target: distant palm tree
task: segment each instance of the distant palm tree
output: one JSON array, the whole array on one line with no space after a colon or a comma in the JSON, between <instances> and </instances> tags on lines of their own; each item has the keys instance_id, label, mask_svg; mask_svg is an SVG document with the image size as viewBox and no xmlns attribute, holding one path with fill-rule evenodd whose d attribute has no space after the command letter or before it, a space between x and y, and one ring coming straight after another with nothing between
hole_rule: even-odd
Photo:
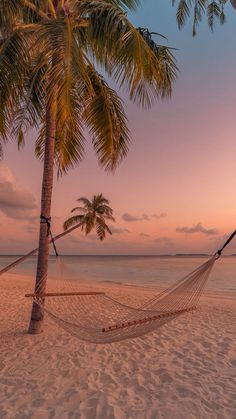
<instances>
[{"instance_id":1,"label":"distant palm tree","mask_svg":"<svg viewBox=\"0 0 236 419\"><path fill-rule=\"evenodd\" d=\"M191 12L193 21L192 30L193 37L196 35L197 27L200 23L204 15L208 16L207 17L209 26L213 31L215 20L216 20L223 24L225 23L226 19L224 8L228 0L198 0L194 1L190 0L172 0L172 4L177 3L177 11L176 15L177 23L180 29L184 26L188 18L191 17ZM229 0L233 8L236 9L236 0Z\"/></svg>"},{"instance_id":2,"label":"distant palm tree","mask_svg":"<svg viewBox=\"0 0 236 419\"><path fill-rule=\"evenodd\" d=\"M100 240L104 239L107 233L112 234L111 230L106 223L106 221L115 221L112 208L109 205L109 201L102 194L98 194L93 196L91 200L84 197L79 198L77 201L83 204L83 206L76 207L72 209L72 213L76 212L79 213L69 218L65 221L63 226L65 231L72 227L76 225L80 226L82 231L87 235L95 228L98 236Z\"/></svg>"},{"instance_id":3,"label":"distant palm tree","mask_svg":"<svg viewBox=\"0 0 236 419\"><path fill-rule=\"evenodd\" d=\"M177 68L170 48L153 42L150 31L135 28L127 17L127 11L135 9L139 2L134 0L0 0L0 153L2 144L14 136L17 140L19 148L24 145L25 135L31 128L36 128L39 133L36 143L36 155L44 160L41 200L41 217L35 293L45 293L47 277L50 235L49 234L54 168L56 166L60 175L81 161L84 155L85 127L92 138L92 143L101 166L112 172L127 154L130 137L122 101L97 70L95 64L129 94L131 100L144 107L150 106L154 99L170 96L173 82L177 74ZM33 302L29 333L40 333L43 322L44 309Z\"/></svg>"}]
</instances>

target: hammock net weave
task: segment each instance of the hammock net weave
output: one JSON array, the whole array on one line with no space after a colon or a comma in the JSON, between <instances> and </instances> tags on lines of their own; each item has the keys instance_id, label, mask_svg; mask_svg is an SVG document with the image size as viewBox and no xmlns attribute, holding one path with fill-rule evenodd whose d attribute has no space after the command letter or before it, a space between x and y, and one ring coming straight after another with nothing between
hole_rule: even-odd
<instances>
[{"instance_id":1,"label":"hammock net weave","mask_svg":"<svg viewBox=\"0 0 236 419\"><path fill-rule=\"evenodd\" d=\"M52 291L49 286L43 293L39 283L36 294L31 297L35 303L40 305L47 314L61 327L71 334L84 341L103 344L138 337L157 329L166 323L176 318L180 315L194 310L197 306L217 256L213 256L199 267L192 272L163 291L157 294L156 293L143 304L131 306L123 304L104 293L81 293L81 289L79 285L76 281L63 280L56 280L52 281Z\"/></svg>"}]
</instances>

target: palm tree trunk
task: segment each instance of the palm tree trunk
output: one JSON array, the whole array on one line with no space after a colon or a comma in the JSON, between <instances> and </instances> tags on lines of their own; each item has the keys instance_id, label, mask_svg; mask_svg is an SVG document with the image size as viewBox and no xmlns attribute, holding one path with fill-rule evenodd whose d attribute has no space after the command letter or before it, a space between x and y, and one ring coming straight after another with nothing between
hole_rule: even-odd
<instances>
[{"instance_id":1,"label":"palm tree trunk","mask_svg":"<svg viewBox=\"0 0 236 419\"><path fill-rule=\"evenodd\" d=\"M54 157L56 124L56 97L55 100L49 103L46 113L46 136L45 141L44 164L41 199L41 215L49 219L51 215L51 203L53 184ZM38 254L35 290L35 294L39 296L45 293L46 289L47 276L48 272L48 263L50 239L46 222L41 222L40 225ZM30 322L28 332L31 334L37 334L41 332L44 318L44 308L33 302Z\"/></svg>"}]
</instances>

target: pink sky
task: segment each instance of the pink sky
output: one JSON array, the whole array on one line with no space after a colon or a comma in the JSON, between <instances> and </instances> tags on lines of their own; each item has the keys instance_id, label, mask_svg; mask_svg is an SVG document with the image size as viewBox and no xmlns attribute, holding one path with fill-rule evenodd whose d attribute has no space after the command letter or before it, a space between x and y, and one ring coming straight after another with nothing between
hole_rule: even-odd
<instances>
[{"instance_id":1,"label":"pink sky","mask_svg":"<svg viewBox=\"0 0 236 419\"><path fill-rule=\"evenodd\" d=\"M54 230L55 234L61 231L63 221L69 214L70 210L75 204L76 198L102 192L110 201L115 213L116 222L113 236L101 244L93 235L87 239L77 232L58 244L60 253L77 254L148 254L192 252L214 252L224 240L224 236L235 230L236 188L235 158L236 154L235 127L235 113L236 93L235 72L236 56L232 57L232 50L229 46L232 38L232 30L231 21L213 34L206 30L194 41L187 30L180 34L176 29L172 10L170 43L180 49L176 56L182 73L175 86L172 99L164 103L160 102L148 112L144 112L127 102L127 109L133 141L128 156L114 175L108 175L99 168L94 155L89 146L84 162L59 181L55 180L53 203ZM15 144L8 145L5 149L4 161L0 164L0 219L1 231L0 254L24 253L37 245L37 225L38 221L42 168L42 164L33 157L33 133L31 133L28 144L23 151L18 152ZM236 242L228 249L228 253L236 252ZM219 51L216 46L225 45L219 61ZM149 25L148 14L143 24ZM168 26L162 32L168 35Z\"/></svg>"}]
</instances>

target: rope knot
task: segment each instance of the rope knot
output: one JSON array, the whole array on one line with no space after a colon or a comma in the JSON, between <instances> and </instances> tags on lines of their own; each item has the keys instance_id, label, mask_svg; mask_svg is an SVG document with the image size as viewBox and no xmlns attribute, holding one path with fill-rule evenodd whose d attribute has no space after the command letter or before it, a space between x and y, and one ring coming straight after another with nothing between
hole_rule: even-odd
<instances>
[{"instance_id":1,"label":"rope knot","mask_svg":"<svg viewBox=\"0 0 236 419\"><path fill-rule=\"evenodd\" d=\"M46 223L47 225L47 236L49 236L51 231L51 217L46 217L41 214L40 217L40 223Z\"/></svg>"},{"instance_id":2,"label":"rope knot","mask_svg":"<svg viewBox=\"0 0 236 419\"><path fill-rule=\"evenodd\" d=\"M40 223L46 223L47 225L47 236L50 236L51 237L51 241L53 245L56 256L57 258L59 255L56 248L53 236L52 237L51 226L51 217L45 217L45 216L41 214L40 217Z\"/></svg>"}]
</instances>

